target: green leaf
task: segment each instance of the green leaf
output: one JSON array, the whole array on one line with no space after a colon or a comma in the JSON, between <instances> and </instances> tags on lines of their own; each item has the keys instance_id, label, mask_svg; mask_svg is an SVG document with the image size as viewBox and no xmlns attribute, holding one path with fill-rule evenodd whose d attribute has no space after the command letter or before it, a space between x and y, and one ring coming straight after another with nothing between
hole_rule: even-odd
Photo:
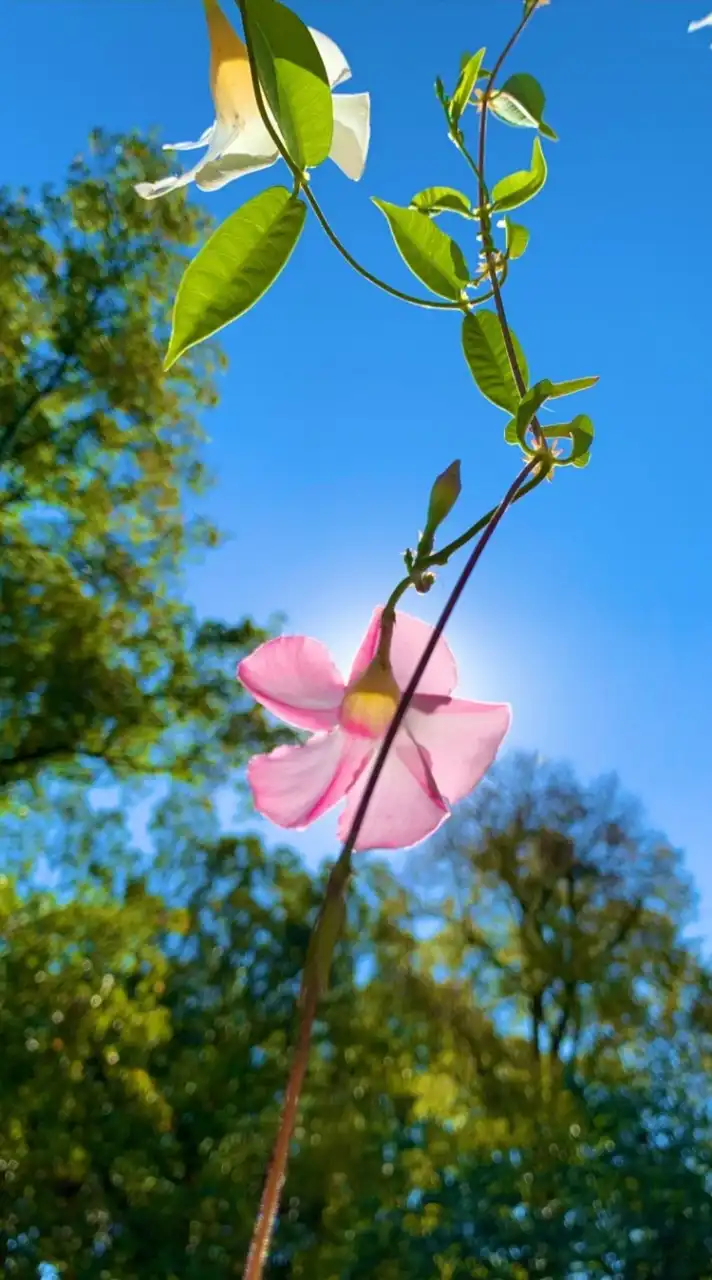
<instances>
[{"instance_id":1,"label":"green leaf","mask_svg":"<svg viewBox=\"0 0 712 1280\"><path fill-rule=\"evenodd\" d=\"M164 366L166 370L188 349L209 337L252 307L273 283L286 264L300 236L306 215L306 205L280 186L263 191L229 216L211 236L188 266L179 285L174 308L171 338Z\"/></svg>"},{"instance_id":2,"label":"green leaf","mask_svg":"<svg viewBox=\"0 0 712 1280\"><path fill-rule=\"evenodd\" d=\"M558 136L543 120L545 96L541 86L535 78L525 73L520 73L511 76L497 93L490 98L490 109L498 118L515 127L537 128L550 139L556 141Z\"/></svg>"},{"instance_id":3,"label":"green leaf","mask_svg":"<svg viewBox=\"0 0 712 1280\"><path fill-rule=\"evenodd\" d=\"M471 202L465 194L453 188L441 186L426 188L414 196L411 201L411 207L416 209L423 213L435 215L442 212L453 212L471 218L473 214Z\"/></svg>"},{"instance_id":4,"label":"green leaf","mask_svg":"<svg viewBox=\"0 0 712 1280\"><path fill-rule=\"evenodd\" d=\"M587 415L579 414L571 422L564 424L558 424L545 428L543 434L548 439L570 438L572 443L572 450L567 458L557 459L557 466L574 465L580 467L587 465L594 436L594 428L591 420Z\"/></svg>"},{"instance_id":5,"label":"green leaf","mask_svg":"<svg viewBox=\"0 0 712 1280\"><path fill-rule=\"evenodd\" d=\"M515 435L519 443L526 449L526 432L534 416L549 397L551 384L548 380L541 380L534 385L522 398L517 408L515 419Z\"/></svg>"},{"instance_id":6,"label":"green leaf","mask_svg":"<svg viewBox=\"0 0 712 1280\"><path fill-rule=\"evenodd\" d=\"M495 186L492 192L492 211L507 211L517 208L532 199L543 188L547 175L547 166L539 138L535 137L533 145L531 166L530 170L518 171L502 179Z\"/></svg>"},{"instance_id":7,"label":"green leaf","mask_svg":"<svg viewBox=\"0 0 712 1280\"><path fill-rule=\"evenodd\" d=\"M395 243L405 262L416 277L434 292L452 300L459 300L463 288L471 279L469 269L461 250L455 242L427 217L417 210L406 209L382 200L372 197L374 203L383 213L388 221Z\"/></svg>"},{"instance_id":8,"label":"green leaf","mask_svg":"<svg viewBox=\"0 0 712 1280\"><path fill-rule=\"evenodd\" d=\"M327 74L320 54L310 31L290 9L274 0L247 0L248 17L261 84L291 157L300 168L317 165L327 158L331 147L333 132L333 103Z\"/></svg>"},{"instance_id":9,"label":"green leaf","mask_svg":"<svg viewBox=\"0 0 712 1280\"><path fill-rule=\"evenodd\" d=\"M482 48L464 62L449 108L450 121L453 126L457 125L470 99L480 72L486 48Z\"/></svg>"},{"instance_id":10,"label":"green leaf","mask_svg":"<svg viewBox=\"0 0 712 1280\"><path fill-rule=\"evenodd\" d=\"M599 382L599 376L589 376L576 379L549 384L551 389L548 393L549 398L559 398L590 388Z\"/></svg>"},{"instance_id":11,"label":"green leaf","mask_svg":"<svg viewBox=\"0 0 712 1280\"><path fill-rule=\"evenodd\" d=\"M505 428L505 439L508 443L525 445L525 432L534 415L546 400L563 397L591 387L599 380L597 375L558 383L554 383L547 379L539 380L522 399L514 416ZM571 424L560 424L546 428L543 433L547 437L553 438L571 435Z\"/></svg>"},{"instance_id":12,"label":"green leaf","mask_svg":"<svg viewBox=\"0 0 712 1280\"><path fill-rule=\"evenodd\" d=\"M522 257L528 245L530 234L527 228L519 224L512 222L509 218L505 218L506 244L506 251L509 258L512 261Z\"/></svg>"},{"instance_id":13,"label":"green leaf","mask_svg":"<svg viewBox=\"0 0 712 1280\"><path fill-rule=\"evenodd\" d=\"M462 341L464 354L476 384L484 396L493 403L511 414L515 415L521 398L512 373L499 321L495 313L487 310L479 310L464 317L462 332ZM516 336L512 333L512 340L516 357L524 383L528 385L529 375L525 357Z\"/></svg>"}]
</instances>

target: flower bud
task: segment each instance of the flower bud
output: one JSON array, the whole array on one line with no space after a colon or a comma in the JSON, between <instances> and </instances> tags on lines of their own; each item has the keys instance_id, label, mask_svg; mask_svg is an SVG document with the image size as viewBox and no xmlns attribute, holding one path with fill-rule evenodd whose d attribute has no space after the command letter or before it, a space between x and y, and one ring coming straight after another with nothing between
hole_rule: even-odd
<instances>
[{"instance_id":1,"label":"flower bud","mask_svg":"<svg viewBox=\"0 0 712 1280\"><path fill-rule=\"evenodd\" d=\"M438 527L451 511L461 492L460 469L460 461L456 460L442 473L438 476L433 485L430 497L426 528L426 534L432 535Z\"/></svg>"}]
</instances>

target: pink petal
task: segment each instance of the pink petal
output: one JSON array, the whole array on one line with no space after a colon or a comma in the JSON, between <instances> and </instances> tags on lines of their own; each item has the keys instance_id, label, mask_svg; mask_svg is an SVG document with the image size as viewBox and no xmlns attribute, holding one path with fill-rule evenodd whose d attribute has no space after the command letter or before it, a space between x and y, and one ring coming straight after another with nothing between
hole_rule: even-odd
<instances>
[{"instance_id":1,"label":"pink petal","mask_svg":"<svg viewBox=\"0 0 712 1280\"><path fill-rule=\"evenodd\" d=\"M257 701L284 721L297 727L314 731L334 728L338 721L338 713L344 693L343 680L324 645L310 637L286 636L271 640L262 645L238 665L237 676Z\"/></svg>"},{"instance_id":2,"label":"pink petal","mask_svg":"<svg viewBox=\"0 0 712 1280\"><path fill-rule=\"evenodd\" d=\"M395 679L401 690L405 688L432 633L433 628L419 619L398 611L391 646L391 663ZM446 696L451 693L457 682L457 670L454 658L445 640L440 638L418 687L419 693ZM368 630L354 661L350 681L363 672L375 655L380 634L381 606L375 610Z\"/></svg>"},{"instance_id":3,"label":"pink petal","mask_svg":"<svg viewBox=\"0 0 712 1280\"><path fill-rule=\"evenodd\" d=\"M406 717L405 724L413 738L426 754L439 790L451 805L466 796L479 782L494 760L511 723L511 708L506 704L477 703L456 699L443 700L416 695Z\"/></svg>"},{"instance_id":4,"label":"pink petal","mask_svg":"<svg viewBox=\"0 0 712 1280\"><path fill-rule=\"evenodd\" d=\"M256 810L278 825L287 828L302 828L314 821L342 798L361 772L373 750L373 743L365 739L353 738L337 729L328 734L318 734L305 743L295 746L281 746L268 754L255 756L249 762L247 772Z\"/></svg>"},{"instance_id":5,"label":"pink petal","mask_svg":"<svg viewBox=\"0 0 712 1280\"><path fill-rule=\"evenodd\" d=\"M401 735L392 748L376 786L355 844L355 850L407 848L419 843L437 829L448 816L449 811L433 782L428 765L416 745L405 735ZM363 771L349 792L346 806L339 822L339 839L346 838L370 772L370 768Z\"/></svg>"}]
</instances>

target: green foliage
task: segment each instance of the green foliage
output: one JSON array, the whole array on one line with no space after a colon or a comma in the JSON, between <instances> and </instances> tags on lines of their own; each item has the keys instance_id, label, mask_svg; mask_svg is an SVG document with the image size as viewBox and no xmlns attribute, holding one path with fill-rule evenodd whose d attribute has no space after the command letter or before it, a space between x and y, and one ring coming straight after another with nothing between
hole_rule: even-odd
<instances>
[{"instance_id":1,"label":"green foliage","mask_svg":"<svg viewBox=\"0 0 712 1280\"><path fill-rule=\"evenodd\" d=\"M474 88L481 71L483 61L486 50L483 48L465 60L456 87L449 105L449 116L452 127L456 128L465 109L471 99Z\"/></svg>"},{"instance_id":2,"label":"green foliage","mask_svg":"<svg viewBox=\"0 0 712 1280\"><path fill-rule=\"evenodd\" d=\"M472 278L460 247L452 239L421 212L401 207L374 197L373 201L387 219L395 243L406 264L416 277L435 293L456 302L462 295L462 291Z\"/></svg>"},{"instance_id":3,"label":"green foliage","mask_svg":"<svg viewBox=\"0 0 712 1280\"><path fill-rule=\"evenodd\" d=\"M230 215L212 235L186 269L176 297L171 338L164 365L168 370L180 356L250 309L272 285L287 263L302 231L306 214L306 205L280 186L262 191Z\"/></svg>"},{"instance_id":4,"label":"green foliage","mask_svg":"<svg viewBox=\"0 0 712 1280\"><path fill-rule=\"evenodd\" d=\"M554 141L558 140L556 134L543 120L545 101L545 95L540 85L533 76L523 73L518 73L509 77L500 90L493 94L489 101L490 110L503 121L516 127L537 128L544 136Z\"/></svg>"},{"instance_id":5,"label":"green foliage","mask_svg":"<svg viewBox=\"0 0 712 1280\"><path fill-rule=\"evenodd\" d=\"M501 766L427 849L413 854L401 883L383 866L359 867L348 902L346 936L336 944L331 991L322 1006L269 1276L303 1280L432 1280L436 1275L521 1279L528 1275L628 1275L645 1280L709 1280L712 1151L709 1119L710 977L684 938L692 899L675 850L643 825L635 808L610 779L585 789L564 769L517 757ZM34 837L56 870L59 841L96 857L70 890L22 892L6 877L0 881L0 1096L0 1243L18 1280L35 1276L39 1261L51 1261L66 1275L142 1280L166 1276L219 1280L240 1272L277 1118L289 1056L300 976L324 885L283 848L266 852L256 837L220 835L207 790L183 786L169 792L150 823L156 850L149 871L117 815L75 801Z\"/></svg>"},{"instance_id":6,"label":"green foliage","mask_svg":"<svg viewBox=\"0 0 712 1280\"><path fill-rule=\"evenodd\" d=\"M543 187L547 176L547 166L539 138L535 137L533 144L531 166L529 170L518 171L502 179L496 183L492 191L492 211L502 212L509 211L521 206L536 196Z\"/></svg>"},{"instance_id":7,"label":"green foliage","mask_svg":"<svg viewBox=\"0 0 712 1280\"><path fill-rule=\"evenodd\" d=\"M462 342L464 355L476 384L484 396L493 403L508 412L515 414L520 400L519 391L512 372L502 331L496 313L481 309L464 317L462 329ZM512 332L511 337L520 372L526 386L529 377L526 359L516 336Z\"/></svg>"},{"instance_id":8,"label":"green foliage","mask_svg":"<svg viewBox=\"0 0 712 1280\"><path fill-rule=\"evenodd\" d=\"M184 251L205 233L205 218L182 198L147 203L134 194L133 184L152 169L159 177L167 167L156 148L134 138L93 137L90 161L76 160L62 193L46 189L38 202L4 191L0 196L0 436L8 455L0 473L0 794L52 767L90 780L108 768L115 776L223 774L240 763L246 751L270 740L262 715L235 689L234 661L265 634L248 621L200 626L181 599L179 575L187 558L216 543L217 533L205 520L185 520L185 499L205 487L198 414L216 402L214 375L221 358L208 344L166 378L160 357L167 338L169 301L184 264Z\"/></svg>"},{"instance_id":9,"label":"green foliage","mask_svg":"<svg viewBox=\"0 0 712 1280\"><path fill-rule=\"evenodd\" d=\"M507 256L510 261L516 260L522 256L526 250L530 236L529 230L520 224L514 223L510 218L505 218L506 240L506 250Z\"/></svg>"},{"instance_id":10,"label":"green foliage","mask_svg":"<svg viewBox=\"0 0 712 1280\"><path fill-rule=\"evenodd\" d=\"M328 79L320 54L309 30L290 9L274 0L247 0L247 11L261 85L279 128L290 156L300 169L320 164L329 154L333 132L333 104Z\"/></svg>"},{"instance_id":11,"label":"green foliage","mask_svg":"<svg viewBox=\"0 0 712 1280\"><path fill-rule=\"evenodd\" d=\"M453 212L469 218L474 217L471 201L464 193L449 187L438 186L425 189L414 196L411 201L411 207L416 209L423 213L434 215L443 212Z\"/></svg>"},{"instance_id":12,"label":"green foliage","mask_svg":"<svg viewBox=\"0 0 712 1280\"><path fill-rule=\"evenodd\" d=\"M529 453L526 438L528 429L535 415L547 400L559 398L590 388L597 383L598 378L594 376L555 383L547 379L540 380L522 397L515 414L505 429L505 440L512 444L520 443ZM586 415L579 415L573 422L546 427L543 433L546 439L570 438L573 448L568 458L559 460L557 465L586 465L594 433L593 424Z\"/></svg>"}]
</instances>

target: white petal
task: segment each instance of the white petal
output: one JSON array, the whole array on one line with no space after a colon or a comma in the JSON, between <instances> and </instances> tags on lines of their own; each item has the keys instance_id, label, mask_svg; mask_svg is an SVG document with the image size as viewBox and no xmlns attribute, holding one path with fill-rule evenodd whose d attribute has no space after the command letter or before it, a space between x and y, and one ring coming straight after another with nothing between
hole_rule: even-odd
<instances>
[{"instance_id":1,"label":"white petal","mask_svg":"<svg viewBox=\"0 0 712 1280\"><path fill-rule=\"evenodd\" d=\"M143 182L135 185L135 190L140 197L149 200L158 198L187 185L194 181L201 165L199 164L181 174L170 176L152 183Z\"/></svg>"},{"instance_id":2,"label":"white petal","mask_svg":"<svg viewBox=\"0 0 712 1280\"><path fill-rule=\"evenodd\" d=\"M688 26L688 33L693 32L708 26L712 26L712 12L704 17L702 19L690 22Z\"/></svg>"},{"instance_id":3,"label":"white petal","mask_svg":"<svg viewBox=\"0 0 712 1280\"><path fill-rule=\"evenodd\" d=\"M135 189L138 195L145 199L155 199L196 181L203 168L218 158L235 137L236 126L228 125L223 122L215 122L209 131L210 141L206 154L196 165L181 174L173 175L153 183L137 183Z\"/></svg>"},{"instance_id":4,"label":"white petal","mask_svg":"<svg viewBox=\"0 0 712 1280\"><path fill-rule=\"evenodd\" d=\"M213 122L203 133L197 141L192 142L186 141L173 144L163 144L162 150L167 151L185 151L198 149L209 145L216 127L216 122Z\"/></svg>"},{"instance_id":5,"label":"white petal","mask_svg":"<svg viewBox=\"0 0 712 1280\"><path fill-rule=\"evenodd\" d=\"M367 92L353 95L333 95L334 121L334 129L330 157L349 179L357 180L362 176L368 151L370 136L370 97Z\"/></svg>"},{"instance_id":6,"label":"white petal","mask_svg":"<svg viewBox=\"0 0 712 1280\"><path fill-rule=\"evenodd\" d=\"M342 51L330 38L313 28L309 28L322 59L331 89L351 78L351 70Z\"/></svg>"},{"instance_id":7,"label":"white petal","mask_svg":"<svg viewBox=\"0 0 712 1280\"><path fill-rule=\"evenodd\" d=\"M271 166L279 158L276 152L274 155L260 159L247 155L225 155L218 160L200 166L196 182L200 190L207 191L218 190L233 180L247 174L259 171Z\"/></svg>"},{"instance_id":8,"label":"white petal","mask_svg":"<svg viewBox=\"0 0 712 1280\"><path fill-rule=\"evenodd\" d=\"M257 116L249 119L242 127L238 126L227 144L217 156L206 155L197 179L197 184L201 190L217 190L236 178L269 167L280 157L261 117Z\"/></svg>"}]
</instances>

